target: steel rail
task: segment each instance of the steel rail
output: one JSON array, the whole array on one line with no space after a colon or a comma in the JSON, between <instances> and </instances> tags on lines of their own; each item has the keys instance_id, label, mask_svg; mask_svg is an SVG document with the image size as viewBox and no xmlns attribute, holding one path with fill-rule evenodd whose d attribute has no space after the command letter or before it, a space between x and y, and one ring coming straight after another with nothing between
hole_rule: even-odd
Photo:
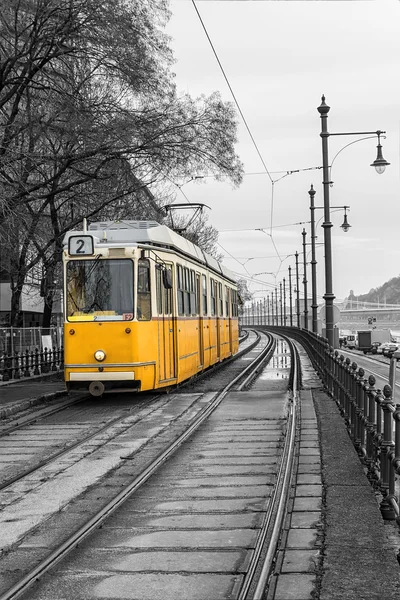
<instances>
[{"instance_id":1,"label":"steel rail","mask_svg":"<svg viewBox=\"0 0 400 600\"><path fill-rule=\"evenodd\" d=\"M143 406L138 407L137 406L130 408L128 413L115 418L105 424L100 426L97 430L84 437L77 440L67 447L57 451L55 453L19 474L9 478L0 483L0 492L10 486L38 470L52 463L71 451L86 443L95 437L118 423L123 421L133 415L128 415L135 407L140 411ZM151 404L152 401L159 400L161 396L157 395L147 399L146 405L147 407L147 402ZM78 400L69 405L65 408L69 408L74 404L78 403ZM138 417L138 423L144 417ZM55 413L50 413L46 417L51 415ZM32 423L28 423L29 427Z\"/></svg>"},{"instance_id":2,"label":"steel rail","mask_svg":"<svg viewBox=\"0 0 400 600\"><path fill-rule=\"evenodd\" d=\"M260 369L260 368L264 366L265 362L269 362L276 348L276 339L272 336L272 343L269 348L269 351L263 356L260 355L260 357L255 366L248 375L245 379L238 387L238 391L242 391L244 388L248 387L251 382L257 375Z\"/></svg>"},{"instance_id":3,"label":"steel rail","mask_svg":"<svg viewBox=\"0 0 400 600\"><path fill-rule=\"evenodd\" d=\"M50 464L72 450L78 447L117 423L127 418L127 414L112 420L90 435L75 442L71 445L55 453L48 458L37 463L32 467L13 477L11 477L0 483L0 491L3 490L38 470ZM41 420L58 413L84 401L92 397L86 393L85 395L75 399L68 403L58 407L45 410L39 415L32 418L26 417L27 420L21 421L17 424L9 428L4 431L0 431L0 438L8 436L10 433L23 427L27 427ZM261 336L255 331L257 338L249 346L241 351L232 358L235 360L239 358L244 354L247 353L259 343ZM158 395L150 398L150 401L161 398ZM225 366L225 362L220 365ZM189 380L190 384L193 381Z\"/></svg>"},{"instance_id":4,"label":"steel rail","mask_svg":"<svg viewBox=\"0 0 400 600\"><path fill-rule=\"evenodd\" d=\"M283 521L286 513L286 507L290 489L293 466L298 405L298 392L297 388L298 372L297 352L294 345L289 339L285 338L290 347L292 359L293 387L289 406L288 427L283 451L275 484L264 520L253 554L249 568L247 572L237 600L262 600L272 569L277 547L281 533ZM259 574L261 558L265 548L268 537L268 546L265 556L262 560L261 570ZM251 596L248 595L251 589Z\"/></svg>"},{"instance_id":5,"label":"steel rail","mask_svg":"<svg viewBox=\"0 0 400 600\"><path fill-rule=\"evenodd\" d=\"M9 415L0 420L0 438L6 436L22 427L31 425L38 421L58 413L74 405L93 398L89 393L82 392L82 395L61 406L54 407L50 407L47 409L42 409L39 415L32 417L28 415L21 417L16 416L17 423L7 428L1 421L6 420ZM254 342L231 357L213 366L224 366L239 358L245 353L249 352L260 340L260 335L254 330L253 332L258 336ZM56 392L58 399L68 395L68 390ZM183 382L176 387L177 390L182 388L187 383L193 383L191 378L188 382ZM249 330L246 330L246 335L242 337L239 343L243 343L248 338ZM196 377L200 377L203 373L199 373ZM46 398L43 396L43 402L46 402ZM207 376L211 372L207 370Z\"/></svg>"},{"instance_id":6,"label":"steel rail","mask_svg":"<svg viewBox=\"0 0 400 600\"><path fill-rule=\"evenodd\" d=\"M140 487L153 475L156 471L202 424L216 409L228 393L248 372L254 366L253 361L213 398L208 405L204 407L185 431L153 461L120 493L51 553L41 562L8 590L0 596L0 600L15 600L23 594L42 576L59 562L80 543L96 529L112 514ZM269 336L268 343L261 353L267 353L273 342L272 336Z\"/></svg>"},{"instance_id":7,"label":"steel rail","mask_svg":"<svg viewBox=\"0 0 400 600\"><path fill-rule=\"evenodd\" d=\"M6 425L0 424L0 438L7 436L11 433L23 427L31 425L43 419L63 411L72 406L80 403L90 398L88 394L81 396L59 406L41 410L40 414L33 416L26 415L25 417L15 418L18 422L7 428ZM59 398L68 395L67 391L59 392ZM45 402L46 398L44 397L43 401Z\"/></svg>"}]
</instances>

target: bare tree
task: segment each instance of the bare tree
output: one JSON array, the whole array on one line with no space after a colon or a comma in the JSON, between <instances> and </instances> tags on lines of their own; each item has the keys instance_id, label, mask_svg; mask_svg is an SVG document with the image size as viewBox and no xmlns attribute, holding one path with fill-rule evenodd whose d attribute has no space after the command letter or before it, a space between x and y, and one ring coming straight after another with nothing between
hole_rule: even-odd
<instances>
[{"instance_id":1,"label":"bare tree","mask_svg":"<svg viewBox=\"0 0 400 600\"><path fill-rule=\"evenodd\" d=\"M61 242L66 231L76 226L84 217L93 219L117 212L126 218L132 215L159 215L159 200L148 190L152 186L159 186L169 179L178 180L211 174L218 178L226 178L237 186L242 179L242 165L234 150L237 123L233 105L222 101L217 93L196 99L176 94L171 69L173 58L163 28L170 14L165 0L55 0L5 0L6 7L1 14L0 49L0 201L1 245L11 244L15 252L9 261L12 291L12 323L17 324L21 292L27 273L40 263L43 269L46 315L51 314L51 282L61 255Z\"/></svg>"}]
</instances>

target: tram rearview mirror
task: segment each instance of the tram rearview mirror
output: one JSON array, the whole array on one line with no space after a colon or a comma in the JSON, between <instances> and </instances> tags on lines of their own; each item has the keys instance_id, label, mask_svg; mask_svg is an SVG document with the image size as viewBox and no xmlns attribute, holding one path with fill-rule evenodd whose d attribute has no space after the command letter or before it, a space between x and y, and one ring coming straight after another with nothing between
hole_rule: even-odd
<instances>
[{"instance_id":1,"label":"tram rearview mirror","mask_svg":"<svg viewBox=\"0 0 400 600\"><path fill-rule=\"evenodd\" d=\"M170 269L163 269L162 273L163 281L164 288L168 289L172 289L172 273Z\"/></svg>"}]
</instances>

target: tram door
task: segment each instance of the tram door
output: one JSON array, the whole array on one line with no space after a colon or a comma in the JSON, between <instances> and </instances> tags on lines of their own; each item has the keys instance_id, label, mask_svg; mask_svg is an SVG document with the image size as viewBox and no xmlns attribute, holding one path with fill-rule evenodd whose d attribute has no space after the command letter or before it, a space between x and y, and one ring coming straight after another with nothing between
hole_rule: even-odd
<instances>
[{"instance_id":1,"label":"tram door","mask_svg":"<svg viewBox=\"0 0 400 600\"><path fill-rule=\"evenodd\" d=\"M172 289L165 288L163 283L162 270L156 269L157 306L158 318L158 353L159 375L159 382L176 378L175 345L175 337L173 315Z\"/></svg>"},{"instance_id":2,"label":"tram door","mask_svg":"<svg viewBox=\"0 0 400 600\"><path fill-rule=\"evenodd\" d=\"M199 354L198 367L202 367L204 364L204 350L203 327L203 320L201 315L204 314L204 310L201 312L201 304L202 290L201 285L200 274L196 272L196 313L198 316L198 322L197 326L198 330L198 342Z\"/></svg>"}]
</instances>

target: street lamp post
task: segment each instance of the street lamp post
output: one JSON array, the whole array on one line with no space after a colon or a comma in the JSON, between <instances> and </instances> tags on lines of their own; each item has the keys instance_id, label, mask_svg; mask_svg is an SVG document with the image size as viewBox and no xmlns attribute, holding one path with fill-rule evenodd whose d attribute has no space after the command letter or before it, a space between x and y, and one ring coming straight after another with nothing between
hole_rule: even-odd
<instances>
[{"instance_id":1,"label":"street lamp post","mask_svg":"<svg viewBox=\"0 0 400 600\"><path fill-rule=\"evenodd\" d=\"M303 266L304 270L303 275L304 297L304 329L308 330L308 301L307 294L308 296L307 287L307 272L306 265L307 267L306 256L306 231L303 227L302 237L303 235Z\"/></svg>"},{"instance_id":2,"label":"street lamp post","mask_svg":"<svg viewBox=\"0 0 400 600\"><path fill-rule=\"evenodd\" d=\"M286 304L286 281L284 277L283 280L283 306L284 322L285 328L287 323Z\"/></svg>"},{"instance_id":3,"label":"street lamp post","mask_svg":"<svg viewBox=\"0 0 400 600\"><path fill-rule=\"evenodd\" d=\"M374 134L378 136L377 157L372 164L378 173L382 173L389 164L382 156L382 147L380 143L380 137L384 132L379 130L374 132L329 133L327 127L327 119L330 108L325 102L325 97L323 94L321 104L317 109L321 117L322 158L323 162L323 181L324 203L324 222L322 226L324 230L325 264L325 292L324 297L326 310L325 314L326 322L326 336L331 347L334 347L334 330L333 301L335 297L333 292L332 273L332 253L331 232L332 224L330 221L330 206L329 189L330 185L328 151L328 138L333 135L337 136L342 135L364 135Z\"/></svg>"},{"instance_id":4,"label":"street lamp post","mask_svg":"<svg viewBox=\"0 0 400 600\"><path fill-rule=\"evenodd\" d=\"M322 206L315 206L314 201L315 191L311 183L311 188L308 192L310 196L311 228L311 251L312 255L311 264L312 294L312 330L314 333L318 333L318 318L317 311L318 307L317 294L317 282L316 267L317 263L316 258L316 239L315 210L325 208ZM351 226L348 222L347 217L347 210L350 206L334 206L330 208L340 209L344 209L344 219L341 228L346 234Z\"/></svg>"},{"instance_id":5,"label":"street lamp post","mask_svg":"<svg viewBox=\"0 0 400 600\"><path fill-rule=\"evenodd\" d=\"M273 291L270 299L271 301L271 324L273 327L274 323L274 314L273 297Z\"/></svg>"},{"instance_id":6,"label":"street lamp post","mask_svg":"<svg viewBox=\"0 0 400 600\"><path fill-rule=\"evenodd\" d=\"M311 268L312 290L312 302L311 306L312 310L312 330L314 333L318 333L318 320L317 311L318 307L317 296L316 265L317 264L316 257L315 242L316 238L315 229L315 218L314 211L315 213L314 197L316 192L313 188L312 184L309 192L310 200L311 222L311 247L312 251L311 258Z\"/></svg>"},{"instance_id":7,"label":"street lamp post","mask_svg":"<svg viewBox=\"0 0 400 600\"><path fill-rule=\"evenodd\" d=\"M299 269L298 260L299 256L297 250L295 253L296 276L296 305L297 323L297 327L300 328L300 310L299 289Z\"/></svg>"},{"instance_id":8,"label":"street lamp post","mask_svg":"<svg viewBox=\"0 0 400 600\"><path fill-rule=\"evenodd\" d=\"M291 268L289 265L288 269L289 273L289 301L290 321L290 325L292 328L293 324L293 315L292 296L292 289L291 272Z\"/></svg>"}]
</instances>

